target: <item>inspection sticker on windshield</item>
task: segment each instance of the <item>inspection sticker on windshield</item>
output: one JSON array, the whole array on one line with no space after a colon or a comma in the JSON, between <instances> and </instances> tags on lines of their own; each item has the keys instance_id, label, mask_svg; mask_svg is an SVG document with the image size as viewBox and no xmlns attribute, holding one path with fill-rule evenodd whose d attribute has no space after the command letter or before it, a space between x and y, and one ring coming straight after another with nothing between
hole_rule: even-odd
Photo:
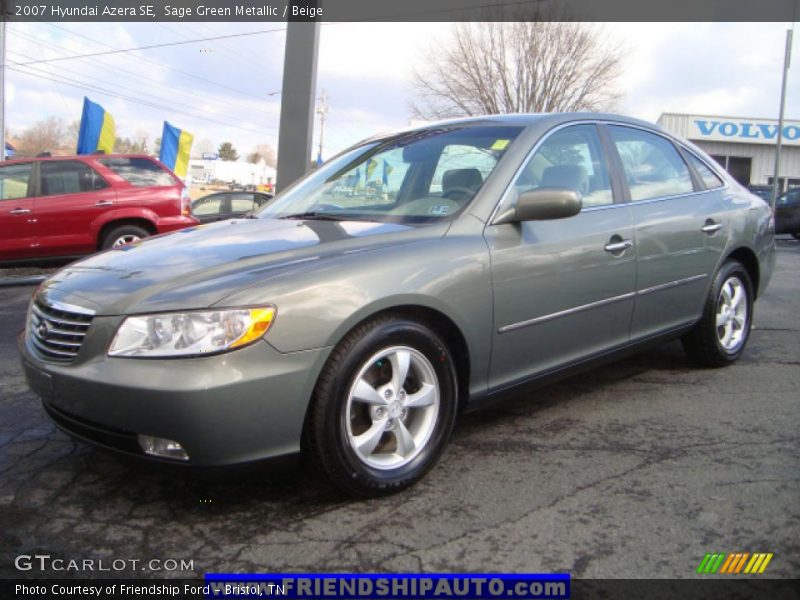
<instances>
[{"instance_id":1,"label":"inspection sticker on windshield","mask_svg":"<svg viewBox=\"0 0 800 600\"><path fill-rule=\"evenodd\" d=\"M510 141L509 139L497 139L491 147L492 150L502 150L506 148Z\"/></svg>"},{"instance_id":2,"label":"inspection sticker on windshield","mask_svg":"<svg viewBox=\"0 0 800 600\"><path fill-rule=\"evenodd\" d=\"M433 205L429 210L429 215L436 215L440 216L447 215L451 208L447 205Z\"/></svg>"}]
</instances>

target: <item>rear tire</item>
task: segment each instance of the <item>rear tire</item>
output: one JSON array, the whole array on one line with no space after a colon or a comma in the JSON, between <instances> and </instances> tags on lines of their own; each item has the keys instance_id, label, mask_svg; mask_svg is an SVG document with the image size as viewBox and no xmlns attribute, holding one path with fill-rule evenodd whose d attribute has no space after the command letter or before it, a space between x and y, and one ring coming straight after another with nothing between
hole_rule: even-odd
<instances>
[{"instance_id":1,"label":"rear tire","mask_svg":"<svg viewBox=\"0 0 800 600\"><path fill-rule=\"evenodd\" d=\"M689 333L682 338L684 348L691 360L700 366L711 367L719 367L726 366L736 361L741 355L747 343L751 327L753 311L753 292L752 283L748 273L744 266L736 260L727 260L716 274L706 301L701 319Z\"/></svg>"},{"instance_id":2,"label":"rear tire","mask_svg":"<svg viewBox=\"0 0 800 600\"><path fill-rule=\"evenodd\" d=\"M104 237L102 241L101 248L105 250L115 247L117 247L143 239L151 235L149 231L138 225L122 225L111 229Z\"/></svg>"},{"instance_id":3,"label":"rear tire","mask_svg":"<svg viewBox=\"0 0 800 600\"><path fill-rule=\"evenodd\" d=\"M399 491L418 481L439 460L453 429L457 412L457 383L454 364L450 351L438 335L426 326L398 315L376 317L354 329L334 349L317 382L305 430L305 447L313 461L336 486L350 494L367 497L385 495Z\"/></svg>"}]
</instances>

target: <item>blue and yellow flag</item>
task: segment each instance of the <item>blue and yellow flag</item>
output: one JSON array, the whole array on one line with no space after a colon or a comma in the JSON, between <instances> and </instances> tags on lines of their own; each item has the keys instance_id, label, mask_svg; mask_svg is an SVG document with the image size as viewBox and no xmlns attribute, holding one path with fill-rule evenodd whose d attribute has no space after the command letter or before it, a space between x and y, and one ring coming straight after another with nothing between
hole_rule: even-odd
<instances>
[{"instance_id":1,"label":"blue and yellow flag","mask_svg":"<svg viewBox=\"0 0 800 600\"><path fill-rule=\"evenodd\" d=\"M172 170L179 177L185 177L187 174L191 147L193 140L193 135L187 131L179 129L165 121L162 135L159 160L166 166Z\"/></svg>"},{"instance_id":2,"label":"blue and yellow flag","mask_svg":"<svg viewBox=\"0 0 800 600\"><path fill-rule=\"evenodd\" d=\"M383 163L383 167L382 180L384 185L388 185L389 176L393 170L393 167L384 159Z\"/></svg>"},{"instance_id":3,"label":"blue and yellow flag","mask_svg":"<svg viewBox=\"0 0 800 600\"><path fill-rule=\"evenodd\" d=\"M89 154L99 151L109 154L113 152L116 137L114 120L111 115L101 106L84 97L84 101L77 145L77 155Z\"/></svg>"},{"instance_id":4,"label":"blue and yellow flag","mask_svg":"<svg viewBox=\"0 0 800 600\"><path fill-rule=\"evenodd\" d=\"M365 182L369 181L376 167L377 167L378 163L375 159L371 158L367 161L365 170L366 174L365 178Z\"/></svg>"}]
</instances>

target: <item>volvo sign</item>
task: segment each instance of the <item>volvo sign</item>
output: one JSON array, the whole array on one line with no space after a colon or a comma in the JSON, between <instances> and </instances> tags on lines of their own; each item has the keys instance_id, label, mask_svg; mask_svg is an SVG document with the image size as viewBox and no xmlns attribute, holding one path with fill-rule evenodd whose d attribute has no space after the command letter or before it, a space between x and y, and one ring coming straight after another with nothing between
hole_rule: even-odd
<instances>
[{"instance_id":1,"label":"volvo sign","mask_svg":"<svg viewBox=\"0 0 800 600\"><path fill-rule=\"evenodd\" d=\"M776 145L777 141L778 125L777 121L741 119L717 117L711 117L691 116L689 120L689 126L688 139L694 140L764 144ZM800 145L800 123L794 122L784 122L782 142L787 145Z\"/></svg>"}]
</instances>

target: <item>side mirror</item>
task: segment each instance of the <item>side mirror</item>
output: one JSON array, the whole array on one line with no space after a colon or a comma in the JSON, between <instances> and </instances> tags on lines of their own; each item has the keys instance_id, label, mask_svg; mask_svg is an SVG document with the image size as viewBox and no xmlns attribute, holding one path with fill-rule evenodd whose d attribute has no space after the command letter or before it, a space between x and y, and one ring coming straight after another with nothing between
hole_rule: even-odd
<instances>
[{"instance_id":1,"label":"side mirror","mask_svg":"<svg viewBox=\"0 0 800 600\"><path fill-rule=\"evenodd\" d=\"M576 215L581 212L582 206L581 194L573 190L557 188L542 188L525 192L520 195L515 206L507 210L494 221L495 224L539 220L550 220L566 218Z\"/></svg>"}]
</instances>

